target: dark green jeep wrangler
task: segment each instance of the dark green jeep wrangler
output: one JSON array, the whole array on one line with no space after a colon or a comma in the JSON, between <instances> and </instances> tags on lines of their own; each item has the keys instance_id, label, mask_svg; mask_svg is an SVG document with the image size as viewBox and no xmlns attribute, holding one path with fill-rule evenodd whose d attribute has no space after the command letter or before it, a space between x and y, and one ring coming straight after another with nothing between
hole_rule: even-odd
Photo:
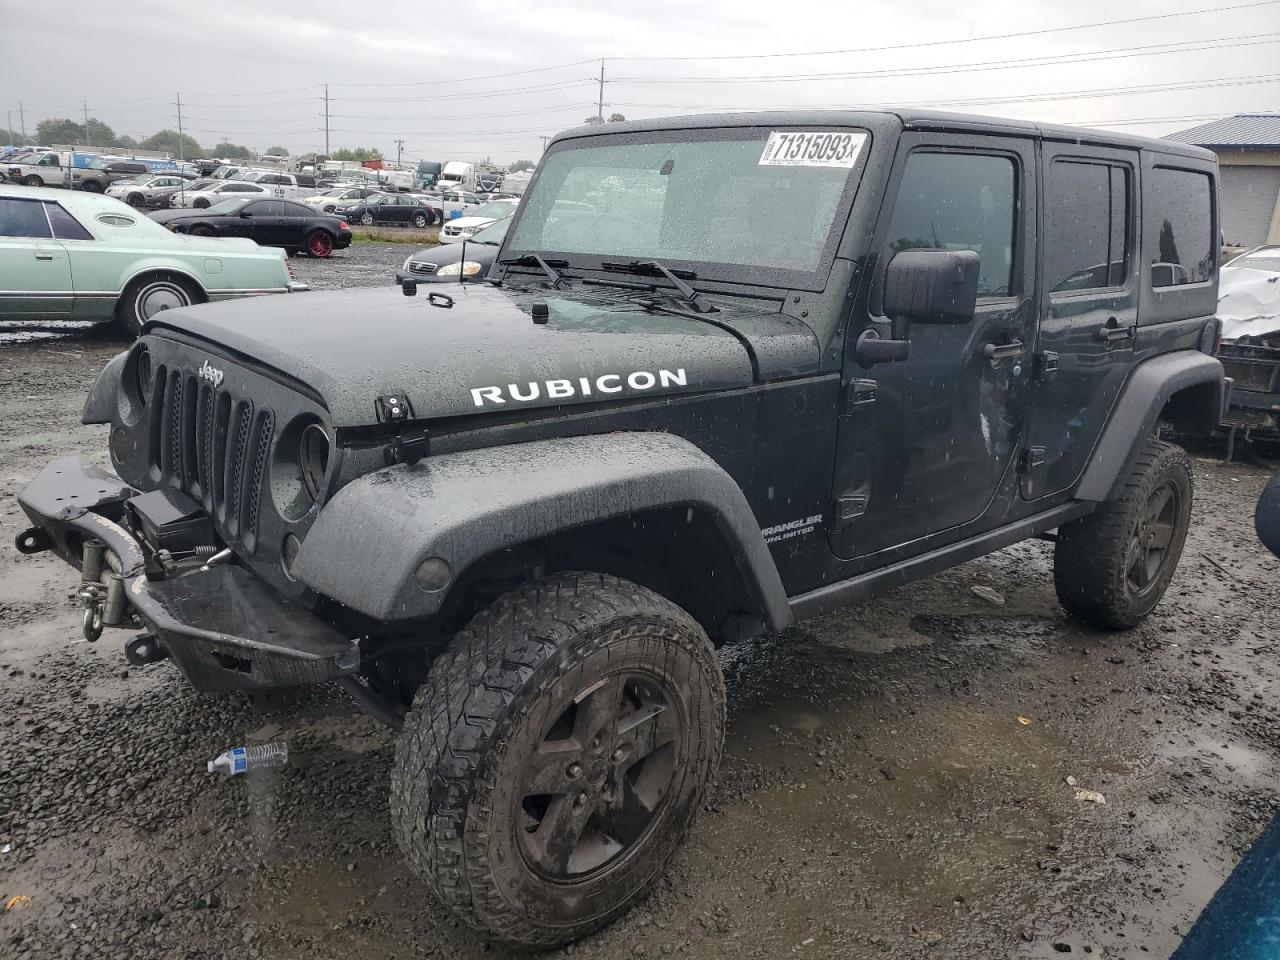
<instances>
[{"instance_id":1,"label":"dark green jeep wrangler","mask_svg":"<svg viewBox=\"0 0 1280 960\"><path fill-rule=\"evenodd\" d=\"M337 680L367 709L401 730L390 805L397 837L414 868L453 911L485 932L533 945L565 942L611 921L654 884L693 818L720 757L726 698L715 650L1033 536L1054 540L1056 589L1066 610L1101 629L1131 627L1154 609L1173 575L1190 521L1193 479L1186 454L1156 437L1162 422L1189 434L1212 432L1221 413L1225 381L1216 358L1217 170L1209 152L1171 143L1014 121L888 110L710 116L586 127L559 135L548 148L487 283L242 301L163 312L99 377L83 420L108 425L114 476L63 458L48 465L19 498L33 525L18 538L23 552L54 550L80 570L88 636L107 626L142 629L125 647L135 664L169 657L196 688L234 691Z\"/></svg>"}]
</instances>

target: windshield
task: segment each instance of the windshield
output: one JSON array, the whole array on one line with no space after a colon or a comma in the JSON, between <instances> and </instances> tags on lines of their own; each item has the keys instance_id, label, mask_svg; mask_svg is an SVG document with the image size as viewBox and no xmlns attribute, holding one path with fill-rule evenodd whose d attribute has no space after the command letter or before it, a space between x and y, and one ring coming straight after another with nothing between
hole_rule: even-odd
<instances>
[{"instance_id":1,"label":"windshield","mask_svg":"<svg viewBox=\"0 0 1280 960\"><path fill-rule=\"evenodd\" d=\"M512 220L508 217L483 228L473 235L469 242L491 245L500 245L507 235Z\"/></svg>"},{"instance_id":2,"label":"windshield","mask_svg":"<svg viewBox=\"0 0 1280 960\"><path fill-rule=\"evenodd\" d=\"M237 197L222 200L210 205L207 210L208 213L217 214L225 214L232 213L251 201L253 197Z\"/></svg>"},{"instance_id":3,"label":"windshield","mask_svg":"<svg viewBox=\"0 0 1280 960\"><path fill-rule=\"evenodd\" d=\"M1243 256L1232 263L1231 267L1245 268L1276 272L1280 272L1280 248L1255 254Z\"/></svg>"},{"instance_id":4,"label":"windshield","mask_svg":"<svg viewBox=\"0 0 1280 960\"><path fill-rule=\"evenodd\" d=\"M543 159L542 170L512 234L510 246L514 251L550 254L582 254L601 261L649 259L697 264L771 268L769 272L814 272L837 240L832 227L852 181L867 135L856 132L803 132L814 139L799 142L793 158L788 133L759 129L709 130L694 140L686 130L674 136L647 134L563 142ZM752 279L762 271L716 271Z\"/></svg>"},{"instance_id":5,"label":"windshield","mask_svg":"<svg viewBox=\"0 0 1280 960\"><path fill-rule=\"evenodd\" d=\"M506 219L517 209L515 204L499 202L490 202L479 207L469 214L474 217L497 219Z\"/></svg>"}]
</instances>

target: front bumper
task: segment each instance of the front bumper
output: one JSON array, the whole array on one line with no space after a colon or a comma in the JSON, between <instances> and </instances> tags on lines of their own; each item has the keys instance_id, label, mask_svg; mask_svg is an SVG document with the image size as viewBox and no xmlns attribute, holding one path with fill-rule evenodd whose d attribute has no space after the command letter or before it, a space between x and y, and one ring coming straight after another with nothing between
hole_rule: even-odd
<instances>
[{"instance_id":1,"label":"front bumper","mask_svg":"<svg viewBox=\"0 0 1280 960\"><path fill-rule=\"evenodd\" d=\"M19 495L19 503L33 525L16 539L21 553L52 551L80 570L86 542L99 541L104 545L112 572L122 580L126 605L155 636L159 645L197 690L261 689L324 682L355 674L361 661L358 644L309 611L280 595L248 570L233 563L201 567L166 579L132 531L128 502L140 493L109 472L83 464L76 456L52 460Z\"/></svg>"}]
</instances>

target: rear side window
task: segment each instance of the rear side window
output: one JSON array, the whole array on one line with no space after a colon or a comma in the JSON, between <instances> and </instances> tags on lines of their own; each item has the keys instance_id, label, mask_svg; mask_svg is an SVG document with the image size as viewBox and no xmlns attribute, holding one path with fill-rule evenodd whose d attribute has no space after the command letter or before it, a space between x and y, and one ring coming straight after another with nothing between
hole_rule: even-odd
<instances>
[{"instance_id":1,"label":"rear side window","mask_svg":"<svg viewBox=\"0 0 1280 960\"><path fill-rule=\"evenodd\" d=\"M1157 167L1150 174L1150 194L1154 223L1158 233L1151 255L1152 286L1156 288L1191 284L1210 280L1213 276L1213 229L1212 184L1208 174L1178 169Z\"/></svg>"},{"instance_id":2,"label":"rear side window","mask_svg":"<svg viewBox=\"0 0 1280 960\"><path fill-rule=\"evenodd\" d=\"M1128 274L1129 179L1125 168L1116 165L1056 159L1050 167L1046 192L1048 225L1045 259L1045 280L1050 293L1122 286Z\"/></svg>"},{"instance_id":3,"label":"rear side window","mask_svg":"<svg viewBox=\"0 0 1280 960\"><path fill-rule=\"evenodd\" d=\"M54 203L46 203L46 210L56 238L62 240L93 240L92 236L72 215L59 205Z\"/></svg>"},{"instance_id":4,"label":"rear side window","mask_svg":"<svg viewBox=\"0 0 1280 960\"><path fill-rule=\"evenodd\" d=\"M1014 162L1007 156L916 151L907 159L890 226L886 262L893 254L905 250L972 250L980 254L979 297L1003 297L1011 294L1012 260L1016 192Z\"/></svg>"},{"instance_id":5,"label":"rear side window","mask_svg":"<svg viewBox=\"0 0 1280 960\"><path fill-rule=\"evenodd\" d=\"M0 198L0 236L15 238L29 238L46 239L51 238L50 227L41 202L35 200Z\"/></svg>"}]
</instances>

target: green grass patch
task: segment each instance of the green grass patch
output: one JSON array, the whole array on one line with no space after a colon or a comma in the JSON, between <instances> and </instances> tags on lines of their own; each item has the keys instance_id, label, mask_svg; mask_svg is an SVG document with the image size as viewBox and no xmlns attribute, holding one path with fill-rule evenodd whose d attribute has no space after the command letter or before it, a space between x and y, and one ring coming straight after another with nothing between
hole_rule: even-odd
<instances>
[{"instance_id":1,"label":"green grass patch","mask_svg":"<svg viewBox=\"0 0 1280 960\"><path fill-rule=\"evenodd\" d=\"M425 246L438 245L439 229L420 230L389 227L368 227L351 224L353 243L395 243Z\"/></svg>"}]
</instances>

